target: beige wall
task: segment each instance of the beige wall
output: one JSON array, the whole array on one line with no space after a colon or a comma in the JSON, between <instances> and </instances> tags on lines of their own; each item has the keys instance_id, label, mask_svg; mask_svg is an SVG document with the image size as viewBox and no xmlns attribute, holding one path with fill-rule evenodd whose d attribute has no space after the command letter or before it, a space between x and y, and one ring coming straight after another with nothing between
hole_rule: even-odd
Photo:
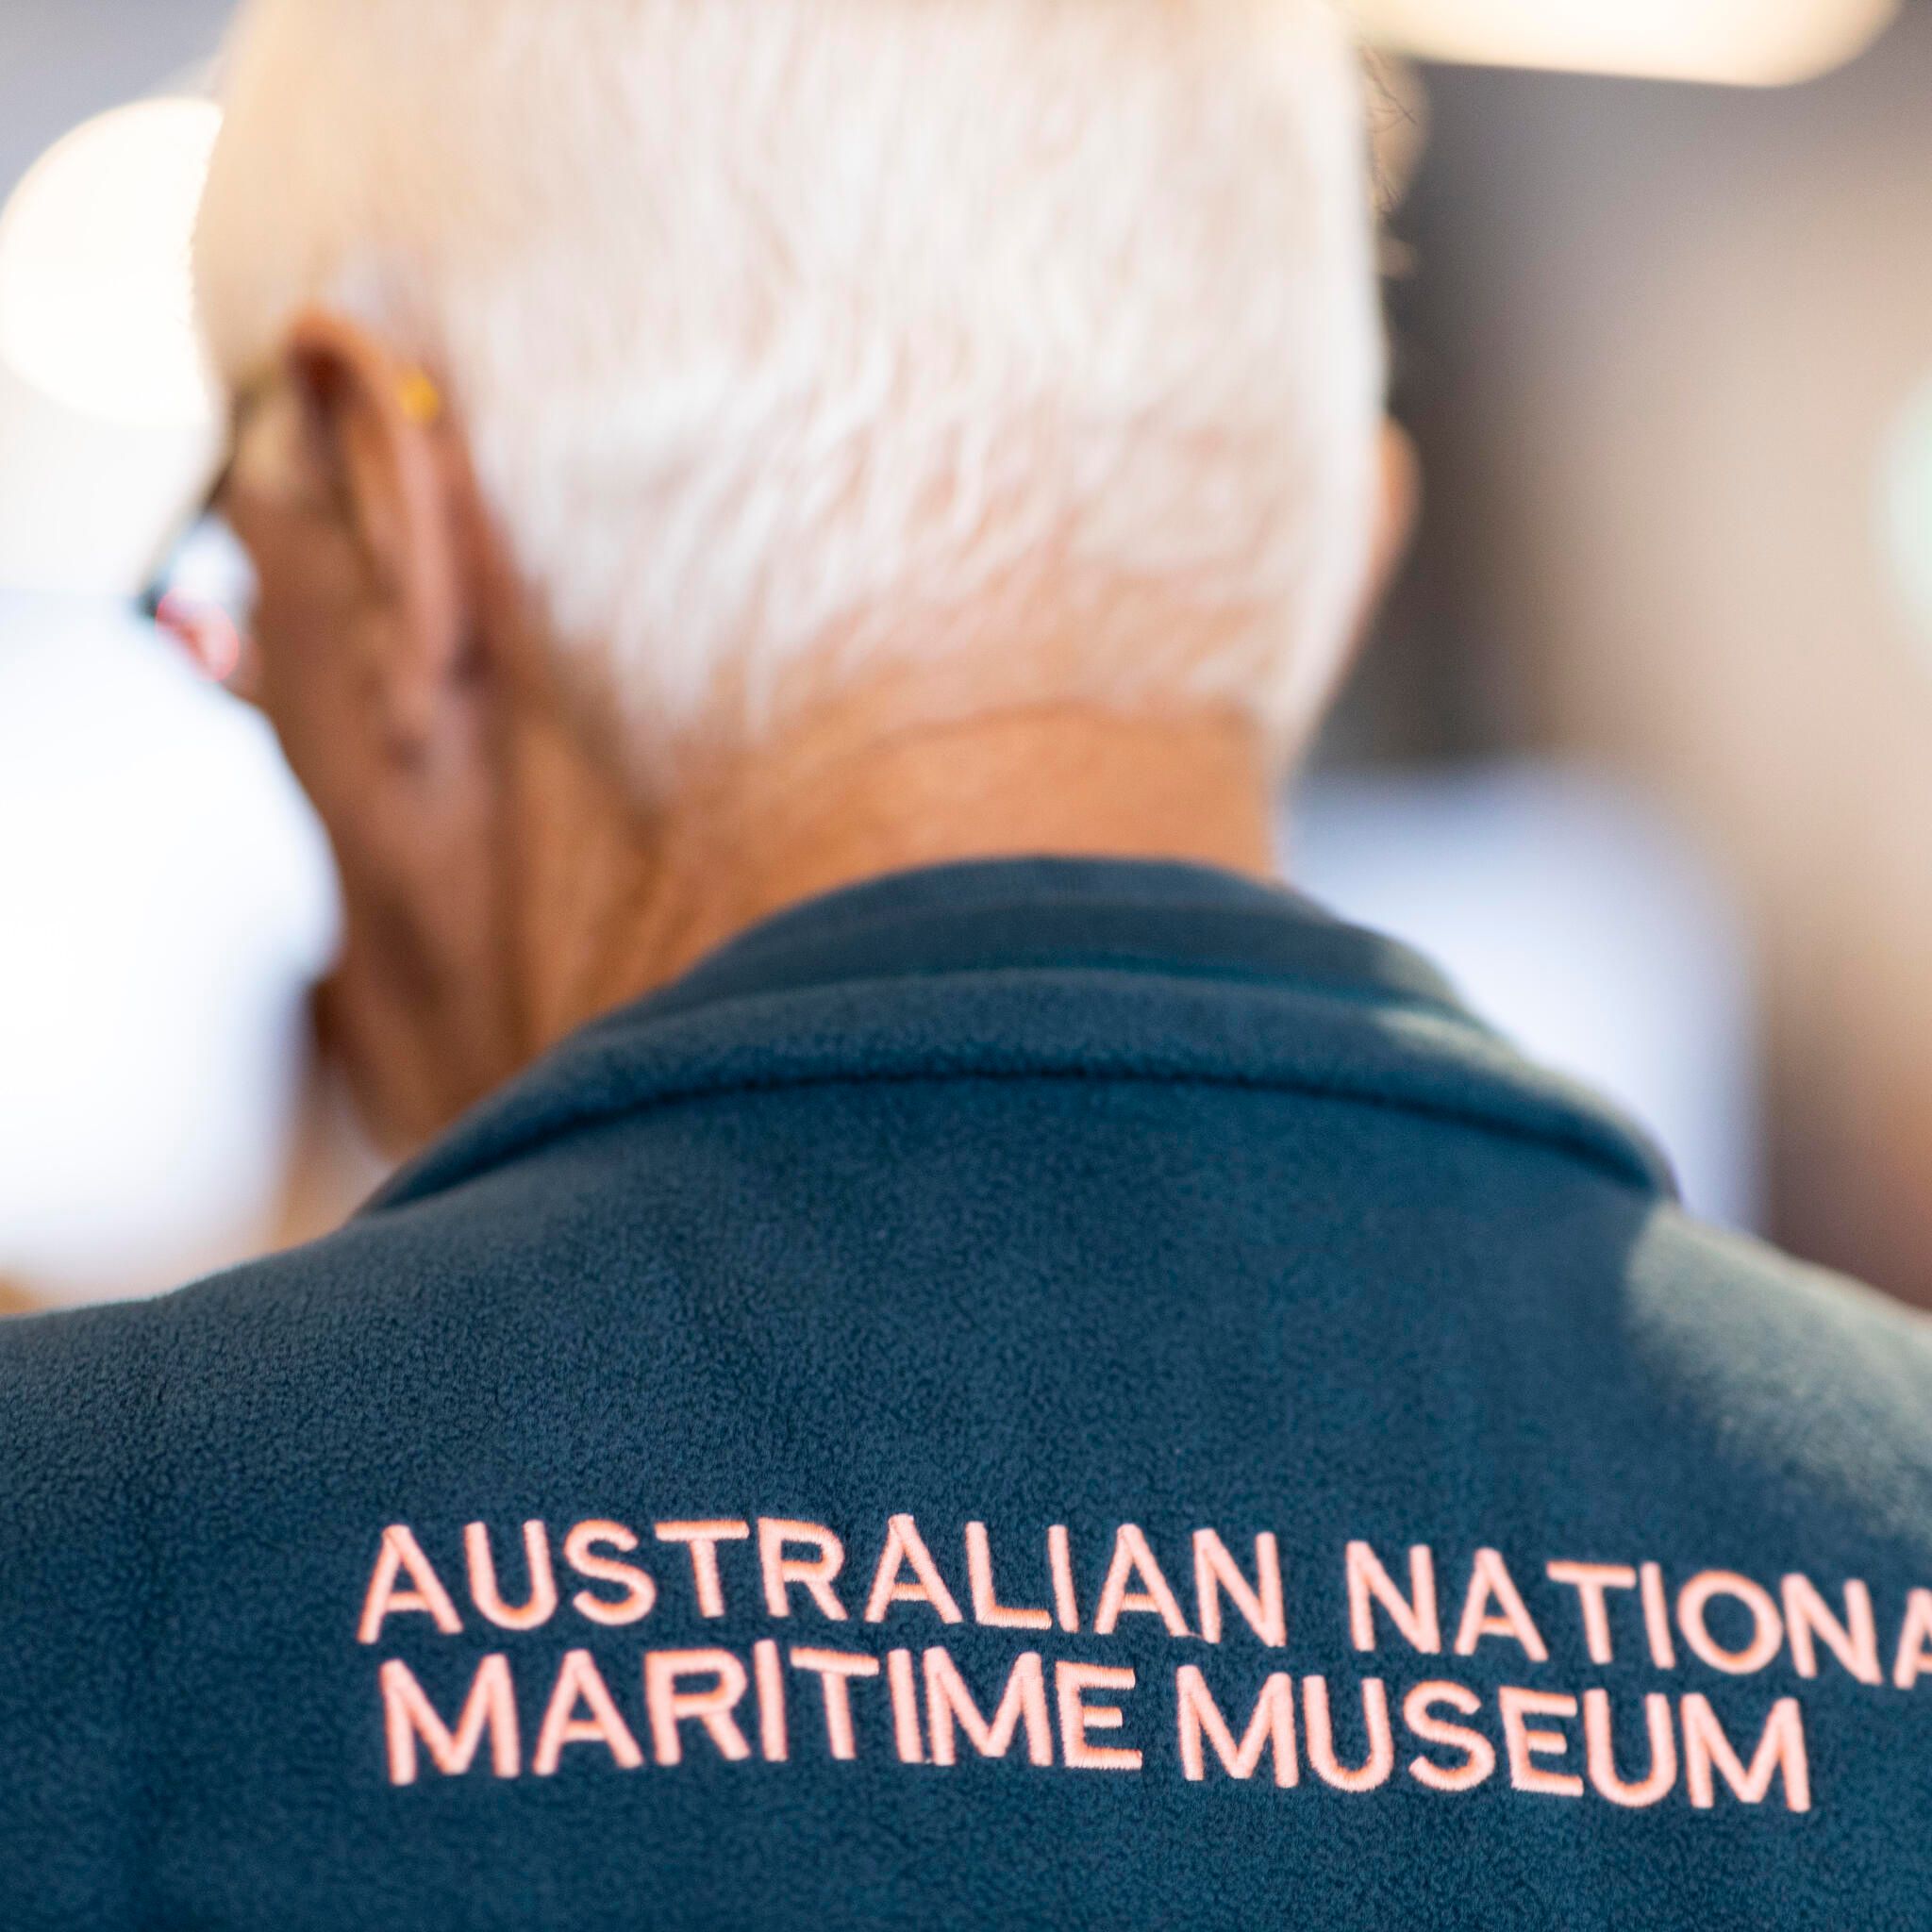
<instances>
[{"instance_id":1,"label":"beige wall","mask_svg":"<svg viewBox=\"0 0 1932 1932\"><path fill-rule=\"evenodd\" d=\"M1462 640L1479 640L1485 673L1514 684L1504 708L1537 744L1569 750L1654 786L1733 873L1762 945L1770 1037L1778 1234L1795 1246L1932 1305L1932 636L1918 635L1890 587L1876 505L1883 449L1905 399L1932 376L1932 9L1920 9L1859 68L1790 94L1744 94L1475 74L1434 77L1435 147L1411 221L1421 253L1415 356L1436 498L1425 565Z\"/></svg>"}]
</instances>

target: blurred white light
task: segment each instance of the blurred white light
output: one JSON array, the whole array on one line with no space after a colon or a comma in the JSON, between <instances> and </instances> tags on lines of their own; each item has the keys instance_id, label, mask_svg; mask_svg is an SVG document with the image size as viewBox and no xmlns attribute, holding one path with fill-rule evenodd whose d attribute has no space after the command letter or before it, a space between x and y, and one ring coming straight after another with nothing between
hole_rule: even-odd
<instances>
[{"instance_id":1,"label":"blurred white light","mask_svg":"<svg viewBox=\"0 0 1932 1932\"><path fill-rule=\"evenodd\" d=\"M260 717L207 683L131 609L92 599L0 595L0 1274L43 1299L63 1303L161 1289L260 1246L270 1234L287 1180L307 1058L307 992L334 952L339 914L327 844Z\"/></svg>"},{"instance_id":2,"label":"blurred white light","mask_svg":"<svg viewBox=\"0 0 1932 1932\"><path fill-rule=\"evenodd\" d=\"M32 168L0 215L0 591L132 597L203 491L220 452L220 418L192 318L191 235L220 110L206 99L149 98L89 121L61 141Z\"/></svg>"},{"instance_id":3,"label":"blurred white light","mask_svg":"<svg viewBox=\"0 0 1932 1932\"><path fill-rule=\"evenodd\" d=\"M0 355L15 373L74 409L127 424L195 425L211 415L214 401L193 326L189 242L221 114L212 102L176 98L142 101L106 113L70 133L34 166L0 216Z\"/></svg>"},{"instance_id":4,"label":"blurred white light","mask_svg":"<svg viewBox=\"0 0 1932 1932\"><path fill-rule=\"evenodd\" d=\"M1932 380L1928 380L1907 405L1894 432L1885 466L1882 509L1887 541L1896 580L1911 615L1916 621L1928 662L1932 666Z\"/></svg>"},{"instance_id":5,"label":"blurred white light","mask_svg":"<svg viewBox=\"0 0 1932 1932\"><path fill-rule=\"evenodd\" d=\"M1803 81L1839 66L1864 50L1897 14L1900 0L1347 0L1368 41L1425 59L1769 87Z\"/></svg>"}]
</instances>

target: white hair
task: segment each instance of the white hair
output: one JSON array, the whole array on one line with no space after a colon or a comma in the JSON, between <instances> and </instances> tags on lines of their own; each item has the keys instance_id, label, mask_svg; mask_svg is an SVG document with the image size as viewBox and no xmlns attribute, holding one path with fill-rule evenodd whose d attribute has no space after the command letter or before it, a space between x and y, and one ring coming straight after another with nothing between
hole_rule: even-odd
<instances>
[{"instance_id":1,"label":"white hair","mask_svg":"<svg viewBox=\"0 0 1932 1932\"><path fill-rule=\"evenodd\" d=\"M580 687L613 702L642 775L684 736L720 722L756 732L808 676L967 666L973 690L1134 705L1182 698L1239 705L1278 735L1298 730L1329 681L1363 580L1384 368L1360 79L1328 0L252 0L230 50L226 113L196 238L200 307L219 370L233 383L261 373L295 308L318 301L350 313L442 380L462 421L487 501Z\"/></svg>"}]
</instances>

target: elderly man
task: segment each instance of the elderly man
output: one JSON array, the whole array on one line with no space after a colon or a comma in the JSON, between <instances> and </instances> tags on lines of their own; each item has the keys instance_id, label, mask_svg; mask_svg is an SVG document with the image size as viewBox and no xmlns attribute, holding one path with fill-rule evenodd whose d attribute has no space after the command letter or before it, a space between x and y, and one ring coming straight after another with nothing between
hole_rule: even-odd
<instances>
[{"instance_id":1,"label":"elderly man","mask_svg":"<svg viewBox=\"0 0 1932 1932\"><path fill-rule=\"evenodd\" d=\"M1932 1341L1908 1317L1684 1221L1656 1156L1624 1124L1517 1060L1421 961L1269 886L1269 791L1313 728L1400 515L1399 466L1378 458L1381 370L1357 89L1336 25L1307 0L263 0L245 13L199 241L202 302L237 418L227 508L259 567L259 693L337 844L350 921L340 1012L370 1115L427 1151L338 1236L156 1305L25 1324L0 1335L1 1918L8 1925L1905 1925L1932 1920Z\"/></svg>"}]
</instances>

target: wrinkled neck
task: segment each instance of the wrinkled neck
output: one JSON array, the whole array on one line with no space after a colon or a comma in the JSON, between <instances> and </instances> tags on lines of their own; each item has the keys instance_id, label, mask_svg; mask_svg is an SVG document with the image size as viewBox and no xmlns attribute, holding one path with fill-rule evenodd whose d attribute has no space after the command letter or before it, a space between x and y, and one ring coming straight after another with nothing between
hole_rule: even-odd
<instances>
[{"instance_id":1,"label":"wrinkled neck","mask_svg":"<svg viewBox=\"0 0 1932 1932\"><path fill-rule=\"evenodd\" d=\"M662 810L638 822L630 878L613 891L583 894L575 922L550 917L530 938L529 965L552 983L533 1008L536 1049L600 1012L667 983L741 930L801 901L888 873L962 860L1030 856L1179 859L1264 877L1274 872L1271 769L1255 727L1230 713L1199 711L1164 719L1069 707L1024 708L881 733L858 704L821 716L808 726L692 775ZM556 837L581 836L582 822L556 826Z\"/></svg>"}]
</instances>

